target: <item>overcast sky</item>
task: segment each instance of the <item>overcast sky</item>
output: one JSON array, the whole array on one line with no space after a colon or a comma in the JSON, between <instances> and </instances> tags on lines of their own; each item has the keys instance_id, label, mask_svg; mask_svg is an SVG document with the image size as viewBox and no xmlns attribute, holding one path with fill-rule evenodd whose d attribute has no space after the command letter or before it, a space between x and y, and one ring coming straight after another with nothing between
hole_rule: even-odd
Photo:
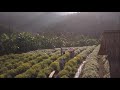
<instances>
[{"instance_id":1,"label":"overcast sky","mask_svg":"<svg viewBox=\"0 0 120 90\"><path fill-rule=\"evenodd\" d=\"M68 26L65 29L73 27L77 24L78 29L86 29L87 26L89 28L87 29L92 29L96 28L96 25L102 27L102 26L109 27L112 29L115 29L119 25L120 27L120 12L0 12L0 24L6 26L11 26L15 29L24 30L31 30L31 31L35 30L39 31L42 28L50 26L54 26L59 23L60 24L65 24L66 26L62 25L65 27ZM77 17L77 19L75 15L80 14ZM74 31L77 28L73 28ZM62 27L57 28L59 29ZM73 15L72 17L70 16ZM67 20L68 19L70 20Z\"/></svg>"},{"instance_id":2,"label":"overcast sky","mask_svg":"<svg viewBox=\"0 0 120 90\"><path fill-rule=\"evenodd\" d=\"M39 24L41 26L53 23L60 22L61 20L65 20L63 19L66 18L61 16L65 16L76 13L77 12L0 12L0 24L6 25L8 26L9 24L13 26L14 27L19 27L23 28L21 27L25 28L22 26L26 26L31 24L32 26L33 22L35 24Z\"/></svg>"}]
</instances>

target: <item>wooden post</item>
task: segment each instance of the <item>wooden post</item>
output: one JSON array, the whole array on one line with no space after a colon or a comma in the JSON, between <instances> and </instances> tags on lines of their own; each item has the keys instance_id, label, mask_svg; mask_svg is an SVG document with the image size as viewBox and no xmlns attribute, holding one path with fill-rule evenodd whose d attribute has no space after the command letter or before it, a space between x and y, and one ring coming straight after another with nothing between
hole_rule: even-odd
<instances>
[{"instance_id":1,"label":"wooden post","mask_svg":"<svg viewBox=\"0 0 120 90\"><path fill-rule=\"evenodd\" d=\"M101 55L108 55L108 59L110 67L110 77L113 78L120 78L120 30L110 30L108 31L104 31L103 35L102 36L101 42L101 46L98 54Z\"/></svg>"}]
</instances>

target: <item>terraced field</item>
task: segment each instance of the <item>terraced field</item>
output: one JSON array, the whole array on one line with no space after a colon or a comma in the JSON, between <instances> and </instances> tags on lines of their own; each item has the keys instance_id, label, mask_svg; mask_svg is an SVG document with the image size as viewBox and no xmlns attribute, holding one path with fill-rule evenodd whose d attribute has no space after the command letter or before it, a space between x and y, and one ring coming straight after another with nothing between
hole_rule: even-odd
<instances>
[{"instance_id":1,"label":"terraced field","mask_svg":"<svg viewBox=\"0 0 120 90\"><path fill-rule=\"evenodd\" d=\"M109 64L107 59L106 61L106 56L99 56L98 53L100 46L93 45L93 46L75 47L74 46L75 52L75 54L73 58L70 58L70 53L69 53L67 48L64 49L66 49L65 54L61 56L60 48L52 49L47 49L32 51L27 53L17 54L12 54L8 55L0 56L0 78L49 78L49 75L54 71L55 71L55 75L53 77L54 79L56 75L58 79L59 78L108 78L110 77L109 72ZM63 59L64 61L64 65L63 63L62 69L60 63Z\"/></svg>"}]
</instances>

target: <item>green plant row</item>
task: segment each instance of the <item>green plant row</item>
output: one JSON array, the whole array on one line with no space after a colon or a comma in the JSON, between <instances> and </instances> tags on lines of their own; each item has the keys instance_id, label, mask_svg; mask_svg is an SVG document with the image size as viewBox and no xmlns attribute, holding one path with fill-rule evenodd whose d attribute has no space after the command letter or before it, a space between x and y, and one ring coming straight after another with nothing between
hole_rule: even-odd
<instances>
[{"instance_id":1,"label":"green plant row","mask_svg":"<svg viewBox=\"0 0 120 90\"><path fill-rule=\"evenodd\" d=\"M67 50L66 53L53 62L51 63L49 67L47 67L39 72L38 74L38 78L47 78L45 77L49 78L48 77L53 70L58 71L58 72L61 71L60 64L60 62L63 58L65 61L64 60L65 64L67 62L70 60L70 54ZM88 47L79 47L81 48L77 48L75 51L79 49L80 51L80 52L86 49ZM79 52L75 52L75 56L77 53Z\"/></svg>"},{"instance_id":2,"label":"green plant row","mask_svg":"<svg viewBox=\"0 0 120 90\"><path fill-rule=\"evenodd\" d=\"M4 71L4 73L0 76L8 78L11 77L15 77L16 75L24 72L32 66L37 63L41 62L45 59L48 59L50 57L48 55L43 53L41 56L32 58L29 60L26 61L28 62L24 62L20 61L19 63L20 64L16 63L15 64L19 65L17 67L12 69L12 68L9 70ZM53 56L53 58L54 58L54 57ZM23 59L23 61L24 61L24 60ZM27 67L28 66L30 67Z\"/></svg>"},{"instance_id":3,"label":"green plant row","mask_svg":"<svg viewBox=\"0 0 120 90\"><path fill-rule=\"evenodd\" d=\"M40 54L41 53L36 54L32 53L34 54L26 54L28 53L25 54L20 57L16 59L11 59L11 58L6 61L6 62L1 65L0 74L2 73L6 73L6 71L13 69L15 69L24 63L26 63L30 62L32 65L35 61L38 62L45 58L48 58L48 55L44 53ZM16 55L11 55L14 56Z\"/></svg>"},{"instance_id":4,"label":"green plant row","mask_svg":"<svg viewBox=\"0 0 120 90\"><path fill-rule=\"evenodd\" d=\"M101 45L98 45L91 54L87 57L86 62L83 68L82 73L80 77L81 78L100 78L99 73L99 65L97 59L98 61L98 54L100 46Z\"/></svg>"},{"instance_id":5,"label":"green plant row","mask_svg":"<svg viewBox=\"0 0 120 90\"><path fill-rule=\"evenodd\" d=\"M20 74L15 77L16 78L34 78L38 77L38 73L43 69L47 67L55 60L60 56L60 52L58 50L56 53L52 54L52 56L47 59L45 59L41 62L37 63L30 68L26 71L25 72Z\"/></svg>"},{"instance_id":6,"label":"green plant row","mask_svg":"<svg viewBox=\"0 0 120 90\"><path fill-rule=\"evenodd\" d=\"M90 46L92 47L87 47L87 49L86 49L79 54L75 57L67 62L65 65L64 69L63 70L58 73L60 74L58 74L60 78L73 78L75 74L76 73L79 66L85 59L93 50L95 47L96 46Z\"/></svg>"}]
</instances>

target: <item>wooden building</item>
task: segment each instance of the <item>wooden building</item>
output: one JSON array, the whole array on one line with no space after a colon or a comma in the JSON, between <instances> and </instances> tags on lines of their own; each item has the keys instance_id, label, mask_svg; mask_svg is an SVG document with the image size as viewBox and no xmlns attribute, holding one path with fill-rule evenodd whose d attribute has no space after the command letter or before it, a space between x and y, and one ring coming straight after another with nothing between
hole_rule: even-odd
<instances>
[{"instance_id":1,"label":"wooden building","mask_svg":"<svg viewBox=\"0 0 120 90\"><path fill-rule=\"evenodd\" d=\"M101 42L101 46L98 54L101 55L108 55L108 58L110 66L110 77L113 78L120 78L120 30L106 30L108 31L104 31L102 35Z\"/></svg>"}]
</instances>

